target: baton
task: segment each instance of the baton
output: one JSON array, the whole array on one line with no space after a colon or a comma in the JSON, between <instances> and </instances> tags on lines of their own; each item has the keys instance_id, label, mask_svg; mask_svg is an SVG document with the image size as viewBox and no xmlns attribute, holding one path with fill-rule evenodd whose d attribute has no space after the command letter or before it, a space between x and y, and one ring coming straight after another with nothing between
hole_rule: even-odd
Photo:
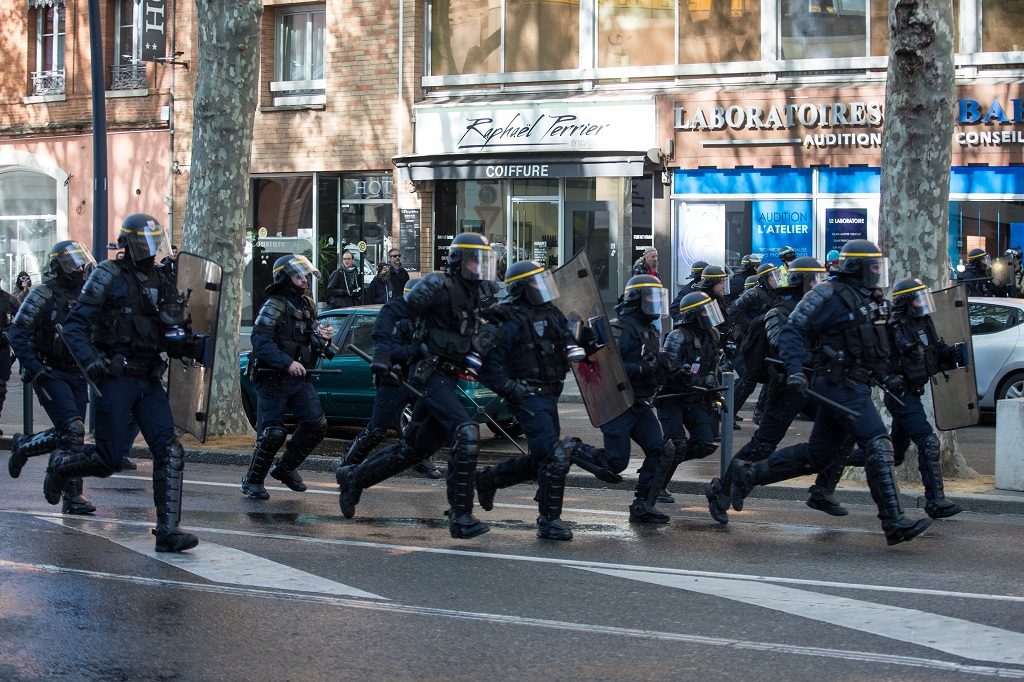
<instances>
[{"instance_id":1,"label":"baton","mask_svg":"<svg viewBox=\"0 0 1024 682\"><path fill-rule=\"evenodd\" d=\"M96 385L89 376L87 372L76 354L66 339L63 332L63 328L61 323L57 323L55 326L58 336L67 349L69 354L90 388L91 388L100 399L104 397Z\"/></svg>"},{"instance_id":2,"label":"baton","mask_svg":"<svg viewBox=\"0 0 1024 682\"><path fill-rule=\"evenodd\" d=\"M517 448L523 455L529 455L500 425L486 410L487 409L478 403L462 388L460 384L456 383L455 385L459 390L477 409L477 414L482 414L498 432ZM490 406L493 402L502 400L499 395L487 405ZM524 411L533 416L529 411L521 407Z\"/></svg>"},{"instance_id":3,"label":"baton","mask_svg":"<svg viewBox=\"0 0 1024 682\"><path fill-rule=\"evenodd\" d=\"M803 392L807 395L848 415L854 418L860 418L860 413L842 404L830 399L808 387L806 387ZM770 362L776 363L782 365L786 364L782 361L774 358L765 358Z\"/></svg>"},{"instance_id":4,"label":"baton","mask_svg":"<svg viewBox=\"0 0 1024 682\"><path fill-rule=\"evenodd\" d=\"M372 357L353 344L348 344L346 349L350 350L362 359L372 365ZM396 377L399 381L400 385L418 398L423 398L423 393L415 388L409 383L400 377Z\"/></svg>"},{"instance_id":5,"label":"baton","mask_svg":"<svg viewBox=\"0 0 1024 682\"><path fill-rule=\"evenodd\" d=\"M896 402L902 407L905 407L905 403L884 385L880 380L873 376L872 379L873 383L887 396L891 398Z\"/></svg>"}]
</instances>

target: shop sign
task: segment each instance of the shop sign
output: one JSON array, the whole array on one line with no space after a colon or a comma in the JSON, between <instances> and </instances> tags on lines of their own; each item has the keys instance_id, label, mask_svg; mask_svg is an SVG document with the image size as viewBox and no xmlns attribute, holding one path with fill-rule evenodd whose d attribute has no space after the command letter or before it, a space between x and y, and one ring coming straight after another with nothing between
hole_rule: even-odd
<instances>
[{"instance_id":1,"label":"shop sign","mask_svg":"<svg viewBox=\"0 0 1024 682\"><path fill-rule=\"evenodd\" d=\"M656 145L656 118L653 98L641 101L588 103L540 103L536 102L466 107L425 107L416 110L416 153L426 155L481 152L604 150L626 151L633 150L645 151ZM544 177L539 175L518 177Z\"/></svg>"},{"instance_id":2,"label":"shop sign","mask_svg":"<svg viewBox=\"0 0 1024 682\"><path fill-rule=\"evenodd\" d=\"M825 208L825 251L840 250L847 242L857 239L867 239L867 230L868 210L864 208Z\"/></svg>"},{"instance_id":3,"label":"shop sign","mask_svg":"<svg viewBox=\"0 0 1024 682\"><path fill-rule=\"evenodd\" d=\"M350 177L343 177L343 198L347 200L358 200L371 199L392 200L393 180L390 174L381 175Z\"/></svg>"},{"instance_id":4,"label":"shop sign","mask_svg":"<svg viewBox=\"0 0 1024 682\"><path fill-rule=\"evenodd\" d=\"M779 264L778 251L785 246L793 247L799 257L813 255L813 235L812 202L808 200L758 200L752 202L753 223L752 230L752 253L763 253L763 261Z\"/></svg>"}]
</instances>

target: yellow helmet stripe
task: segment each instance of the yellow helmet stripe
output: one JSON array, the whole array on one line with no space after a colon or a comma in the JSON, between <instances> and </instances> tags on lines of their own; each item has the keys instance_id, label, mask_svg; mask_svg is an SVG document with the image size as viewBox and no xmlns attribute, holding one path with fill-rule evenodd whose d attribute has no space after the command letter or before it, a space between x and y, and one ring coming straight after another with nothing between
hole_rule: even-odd
<instances>
[{"instance_id":1,"label":"yellow helmet stripe","mask_svg":"<svg viewBox=\"0 0 1024 682\"><path fill-rule=\"evenodd\" d=\"M528 277L535 275L544 271L544 267L539 267L529 272L528 272L509 278L505 279L505 283L509 283Z\"/></svg>"},{"instance_id":2,"label":"yellow helmet stripe","mask_svg":"<svg viewBox=\"0 0 1024 682\"><path fill-rule=\"evenodd\" d=\"M680 312L682 312L705 305L712 300L714 300L708 297L684 307L680 305Z\"/></svg>"},{"instance_id":3,"label":"yellow helmet stripe","mask_svg":"<svg viewBox=\"0 0 1024 682\"><path fill-rule=\"evenodd\" d=\"M896 296L901 295L925 289L927 287L923 284L899 291L893 291L891 295Z\"/></svg>"},{"instance_id":4,"label":"yellow helmet stripe","mask_svg":"<svg viewBox=\"0 0 1024 682\"><path fill-rule=\"evenodd\" d=\"M805 267L793 268L789 268L789 272L826 272L826 269L823 267Z\"/></svg>"},{"instance_id":5,"label":"yellow helmet stripe","mask_svg":"<svg viewBox=\"0 0 1024 682\"><path fill-rule=\"evenodd\" d=\"M983 258L989 255L986 251L981 253L973 256L968 255L968 260L973 260L981 258Z\"/></svg>"},{"instance_id":6,"label":"yellow helmet stripe","mask_svg":"<svg viewBox=\"0 0 1024 682\"><path fill-rule=\"evenodd\" d=\"M872 253L852 253L840 254L840 258L857 257L884 257L884 254L880 252L876 252Z\"/></svg>"},{"instance_id":7,"label":"yellow helmet stripe","mask_svg":"<svg viewBox=\"0 0 1024 682\"><path fill-rule=\"evenodd\" d=\"M644 288L649 287L660 288L664 288L662 284L658 283L637 283L639 284L627 285L626 289Z\"/></svg>"},{"instance_id":8,"label":"yellow helmet stripe","mask_svg":"<svg viewBox=\"0 0 1024 682\"><path fill-rule=\"evenodd\" d=\"M710 279L725 278L729 275L723 272L722 274L704 274L703 277L705 279Z\"/></svg>"},{"instance_id":9,"label":"yellow helmet stripe","mask_svg":"<svg viewBox=\"0 0 1024 682\"><path fill-rule=\"evenodd\" d=\"M492 249L490 245L462 244L452 244L450 248L466 249L479 250L491 251Z\"/></svg>"}]
</instances>

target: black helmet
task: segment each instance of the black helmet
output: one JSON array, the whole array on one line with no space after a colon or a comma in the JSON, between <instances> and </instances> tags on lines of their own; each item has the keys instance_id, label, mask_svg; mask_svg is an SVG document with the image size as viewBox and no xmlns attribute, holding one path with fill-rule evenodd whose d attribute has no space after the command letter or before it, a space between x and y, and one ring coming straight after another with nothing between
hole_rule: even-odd
<instances>
[{"instance_id":1,"label":"black helmet","mask_svg":"<svg viewBox=\"0 0 1024 682\"><path fill-rule=\"evenodd\" d=\"M776 265L769 263L765 263L758 267L756 276L758 284L763 288L770 290L777 288L780 283L779 269Z\"/></svg>"},{"instance_id":2,"label":"black helmet","mask_svg":"<svg viewBox=\"0 0 1024 682\"><path fill-rule=\"evenodd\" d=\"M667 291L658 278L651 275L637 275L630 278L626 283L622 300L623 304L639 308L641 312L649 316L658 317L668 314L669 304Z\"/></svg>"},{"instance_id":3,"label":"black helmet","mask_svg":"<svg viewBox=\"0 0 1024 682\"><path fill-rule=\"evenodd\" d=\"M974 265L979 269L986 274L991 273L991 257L984 249L978 248L974 248L969 251L968 256L968 263Z\"/></svg>"},{"instance_id":4,"label":"black helmet","mask_svg":"<svg viewBox=\"0 0 1024 682\"><path fill-rule=\"evenodd\" d=\"M778 252L778 256L783 263L789 263L797 258L797 254L794 248L788 245L781 248Z\"/></svg>"},{"instance_id":5,"label":"black helmet","mask_svg":"<svg viewBox=\"0 0 1024 682\"><path fill-rule=\"evenodd\" d=\"M312 264L305 255L293 254L280 257L275 262L273 269L273 280L274 284L278 284L287 281L294 276L307 277L319 277L320 273Z\"/></svg>"},{"instance_id":6,"label":"black helmet","mask_svg":"<svg viewBox=\"0 0 1024 682\"><path fill-rule=\"evenodd\" d=\"M448 258L448 273L453 274L461 274L463 279L474 281L496 279L496 256L485 236L470 232L457 235L450 244Z\"/></svg>"},{"instance_id":7,"label":"black helmet","mask_svg":"<svg viewBox=\"0 0 1024 682\"><path fill-rule=\"evenodd\" d=\"M705 292L699 291L688 294L681 299L679 309L681 323L686 324L697 322L705 329L711 329L725 321L717 301Z\"/></svg>"},{"instance_id":8,"label":"black helmet","mask_svg":"<svg viewBox=\"0 0 1024 682\"><path fill-rule=\"evenodd\" d=\"M729 277L725 270L721 266L713 265L709 265L704 268L701 278L700 283L694 287L704 291L711 291L718 283L724 283L724 288L721 294L730 295L730 284Z\"/></svg>"},{"instance_id":9,"label":"black helmet","mask_svg":"<svg viewBox=\"0 0 1024 682\"><path fill-rule=\"evenodd\" d=\"M142 263L150 259L154 260L158 253L171 253L167 236L157 219L149 215L139 213L130 215L123 222L117 241L118 246L125 249L132 261L136 263Z\"/></svg>"},{"instance_id":10,"label":"black helmet","mask_svg":"<svg viewBox=\"0 0 1024 682\"><path fill-rule=\"evenodd\" d=\"M551 301L558 297L558 287L551 272L535 261L524 260L515 262L507 268L504 281L507 288L507 295L514 300L524 296L528 303L535 305L540 305Z\"/></svg>"},{"instance_id":11,"label":"black helmet","mask_svg":"<svg viewBox=\"0 0 1024 682\"><path fill-rule=\"evenodd\" d=\"M760 254L749 254L742 257L740 263L741 268L744 269L751 268L755 270L761 265L762 258Z\"/></svg>"},{"instance_id":12,"label":"black helmet","mask_svg":"<svg viewBox=\"0 0 1024 682\"><path fill-rule=\"evenodd\" d=\"M691 265L691 269L689 277L695 282L700 280L702 275L703 270L708 266L707 262L701 260L697 260Z\"/></svg>"},{"instance_id":13,"label":"black helmet","mask_svg":"<svg viewBox=\"0 0 1024 682\"><path fill-rule=\"evenodd\" d=\"M877 246L871 240L857 239L846 243L841 250L838 271L839 276L857 278L864 287L870 289L886 288L888 284L888 260Z\"/></svg>"},{"instance_id":14,"label":"black helmet","mask_svg":"<svg viewBox=\"0 0 1024 682\"><path fill-rule=\"evenodd\" d=\"M936 309L935 301L930 291L920 279L914 278L908 278L896 282L892 288L892 298L894 313L917 317L923 317L934 313Z\"/></svg>"},{"instance_id":15,"label":"black helmet","mask_svg":"<svg viewBox=\"0 0 1024 682\"><path fill-rule=\"evenodd\" d=\"M819 282L823 281L827 273L826 269L813 257L801 257L792 261L788 268L787 287L801 287L802 292L805 293L815 286Z\"/></svg>"},{"instance_id":16,"label":"black helmet","mask_svg":"<svg viewBox=\"0 0 1024 682\"><path fill-rule=\"evenodd\" d=\"M96 262L90 251L78 241L64 240L54 245L47 254L49 265L49 275L53 277L62 277L75 282L83 282L89 270Z\"/></svg>"},{"instance_id":17,"label":"black helmet","mask_svg":"<svg viewBox=\"0 0 1024 682\"><path fill-rule=\"evenodd\" d=\"M744 282L744 290L752 288L758 284L758 277L756 274L747 277Z\"/></svg>"}]
</instances>

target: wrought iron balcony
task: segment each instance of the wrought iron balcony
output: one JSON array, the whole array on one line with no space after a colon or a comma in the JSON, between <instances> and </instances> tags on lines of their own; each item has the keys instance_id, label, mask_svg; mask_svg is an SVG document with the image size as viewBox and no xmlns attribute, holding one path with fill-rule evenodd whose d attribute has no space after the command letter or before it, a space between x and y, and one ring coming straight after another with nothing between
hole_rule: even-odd
<instances>
[{"instance_id":1,"label":"wrought iron balcony","mask_svg":"<svg viewBox=\"0 0 1024 682\"><path fill-rule=\"evenodd\" d=\"M42 71L32 72L33 90L33 95L37 96L50 95L59 95L65 93L65 70Z\"/></svg>"},{"instance_id":2,"label":"wrought iron balcony","mask_svg":"<svg viewBox=\"0 0 1024 682\"><path fill-rule=\"evenodd\" d=\"M146 75L146 65L143 61L121 65L113 65L111 68L112 78L110 90L122 90L143 89L148 87Z\"/></svg>"}]
</instances>

